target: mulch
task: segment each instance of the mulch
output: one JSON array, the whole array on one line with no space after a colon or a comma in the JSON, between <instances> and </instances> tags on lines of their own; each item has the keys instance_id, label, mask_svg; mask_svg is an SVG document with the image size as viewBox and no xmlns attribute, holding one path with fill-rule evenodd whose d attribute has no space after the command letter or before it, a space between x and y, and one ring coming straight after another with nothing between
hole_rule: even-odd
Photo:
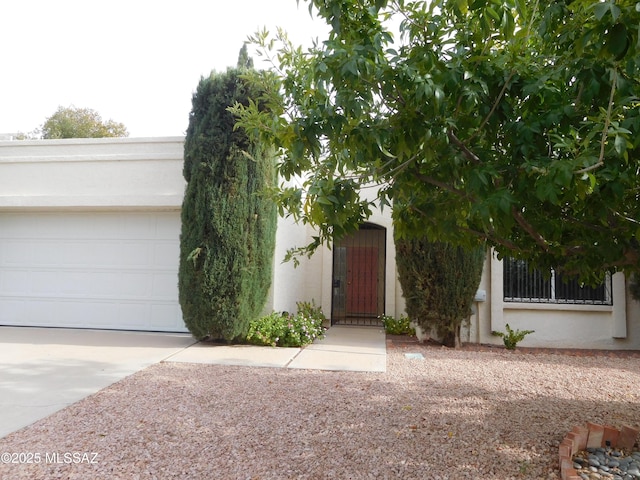
<instances>
[{"instance_id":1,"label":"mulch","mask_svg":"<svg viewBox=\"0 0 640 480\"><path fill-rule=\"evenodd\" d=\"M514 353L527 354L553 354L574 356L581 357L594 357L599 356L611 358L640 358L640 350L612 350L590 349L556 348L545 348L517 347ZM445 349L449 348L431 339L421 343L415 336L399 335L394 335L386 334L386 343L387 349L399 349L403 350L416 349ZM458 350L460 351L493 352L502 352L506 351L505 347L501 345L480 344L470 343L464 343Z\"/></svg>"}]
</instances>

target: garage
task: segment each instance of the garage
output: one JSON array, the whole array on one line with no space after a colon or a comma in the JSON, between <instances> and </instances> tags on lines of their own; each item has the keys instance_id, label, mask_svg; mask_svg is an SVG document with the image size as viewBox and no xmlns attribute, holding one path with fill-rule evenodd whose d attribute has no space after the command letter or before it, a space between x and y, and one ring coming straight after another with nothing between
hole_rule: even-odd
<instances>
[{"instance_id":1,"label":"garage","mask_svg":"<svg viewBox=\"0 0 640 480\"><path fill-rule=\"evenodd\" d=\"M186 331L179 306L177 285L179 249L180 212L72 212L0 213L0 323L4 325L17 325L159 331Z\"/></svg>"},{"instance_id":2,"label":"garage","mask_svg":"<svg viewBox=\"0 0 640 480\"><path fill-rule=\"evenodd\" d=\"M185 331L178 299L177 276L178 267L180 219L179 212L24 212L0 213L0 324L7 325L41 326L154 331Z\"/></svg>"},{"instance_id":3,"label":"garage","mask_svg":"<svg viewBox=\"0 0 640 480\"><path fill-rule=\"evenodd\" d=\"M180 213L185 184L182 174L184 137L162 137L158 138L129 138L34 140L0 142L0 325L60 327L175 332L186 332L178 299L178 280Z\"/></svg>"}]
</instances>

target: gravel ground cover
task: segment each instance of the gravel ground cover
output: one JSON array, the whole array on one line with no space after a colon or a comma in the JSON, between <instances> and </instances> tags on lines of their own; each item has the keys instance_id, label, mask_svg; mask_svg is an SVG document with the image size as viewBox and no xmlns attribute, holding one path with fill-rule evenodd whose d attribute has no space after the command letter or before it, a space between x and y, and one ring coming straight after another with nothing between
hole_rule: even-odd
<instances>
[{"instance_id":1,"label":"gravel ground cover","mask_svg":"<svg viewBox=\"0 0 640 480\"><path fill-rule=\"evenodd\" d=\"M616 426L640 424L640 357L615 358L599 355L583 357L553 353L512 353L497 349L471 349L453 350L424 345L406 345L388 349L386 374L159 363L133 375L53 415L0 440L0 452L4 452L0 470L1 479L467 479L558 479L558 444L571 428L589 421ZM406 358L405 353L423 353L424 360Z\"/></svg>"}]
</instances>

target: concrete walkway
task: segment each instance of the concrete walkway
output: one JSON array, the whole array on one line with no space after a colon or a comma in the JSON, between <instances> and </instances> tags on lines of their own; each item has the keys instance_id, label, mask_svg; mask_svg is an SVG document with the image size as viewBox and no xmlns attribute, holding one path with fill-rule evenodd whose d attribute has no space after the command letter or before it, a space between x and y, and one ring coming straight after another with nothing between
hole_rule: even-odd
<instances>
[{"instance_id":1,"label":"concrete walkway","mask_svg":"<svg viewBox=\"0 0 640 480\"><path fill-rule=\"evenodd\" d=\"M327 330L325 337L304 348L280 348L238 345L227 346L201 343L196 344L169 357L165 361L176 362L287 368L344 371L386 372L386 345L385 334L383 328L369 327L333 326Z\"/></svg>"},{"instance_id":2,"label":"concrete walkway","mask_svg":"<svg viewBox=\"0 0 640 480\"><path fill-rule=\"evenodd\" d=\"M133 332L98 330L0 326L0 438L68 406L138 371L158 362L185 362L263 367L386 372L386 343L383 329L368 327L331 327L325 338L303 349L248 346L216 346L197 342L188 334Z\"/></svg>"}]
</instances>

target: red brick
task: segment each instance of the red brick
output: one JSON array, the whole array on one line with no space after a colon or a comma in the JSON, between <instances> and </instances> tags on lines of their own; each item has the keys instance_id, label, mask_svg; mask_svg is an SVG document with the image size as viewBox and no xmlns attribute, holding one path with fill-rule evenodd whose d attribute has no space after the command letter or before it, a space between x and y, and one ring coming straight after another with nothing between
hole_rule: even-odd
<instances>
[{"instance_id":1,"label":"red brick","mask_svg":"<svg viewBox=\"0 0 640 480\"><path fill-rule=\"evenodd\" d=\"M561 475L563 479L566 479L569 475L573 474L577 474L576 470L574 469L573 468L573 463L570 459L564 458L563 458L561 462Z\"/></svg>"},{"instance_id":2,"label":"red brick","mask_svg":"<svg viewBox=\"0 0 640 480\"><path fill-rule=\"evenodd\" d=\"M559 449L559 458L561 465L564 458L565 459L570 459L572 458L572 454L571 452L572 448L572 444L565 441L564 441L560 444Z\"/></svg>"},{"instance_id":3,"label":"red brick","mask_svg":"<svg viewBox=\"0 0 640 480\"><path fill-rule=\"evenodd\" d=\"M578 446L579 442L578 436L577 434L573 432L569 432L566 436L564 440L567 441L571 442L572 447L571 450L571 456L573 457L579 450Z\"/></svg>"},{"instance_id":4,"label":"red brick","mask_svg":"<svg viewBox=\"0 0 640 480\"><path fill-rule=\"evenodd\" d=\"M619 436L619 430L611 426L605 425L604 428L603 441L602 439L603 446L617 447L617 444Z\"/></svg>"},{"instance_id":5,"label":"red brick","mask_svg":"<svg viewBox=\"0 0 640 480\"><path fill-rule=\"evenodd\" d=\"M587 448L597 448L603 446L603 442L604 428L602 425L596 424L587 421L587 426L589 430L589 434L587 442Z\"/></svg>"},{"instance_id":6,"label":"red brick","mask_svg":"<svg viewBox=\"0 0 640 480\"><path fill-rule=\"evenodd\" d=\"M640 432L640 429L632 427L623 426L620 432L618 439L618 448L627 449L631 449L634 445L637 439Z\"/></svg>"},{"instance_id":7,"label":"red brick","mask_svg":"<svg viewBox=\"0 0 640 480\"><path fill-rule=\"evenodd\" d=\"M587 427L581 426L575 426L572 430L572 432L577 434L578 445L577 446L579 452L586 449L587 442L589 431Z\"/></svg>"}]
</instances>

